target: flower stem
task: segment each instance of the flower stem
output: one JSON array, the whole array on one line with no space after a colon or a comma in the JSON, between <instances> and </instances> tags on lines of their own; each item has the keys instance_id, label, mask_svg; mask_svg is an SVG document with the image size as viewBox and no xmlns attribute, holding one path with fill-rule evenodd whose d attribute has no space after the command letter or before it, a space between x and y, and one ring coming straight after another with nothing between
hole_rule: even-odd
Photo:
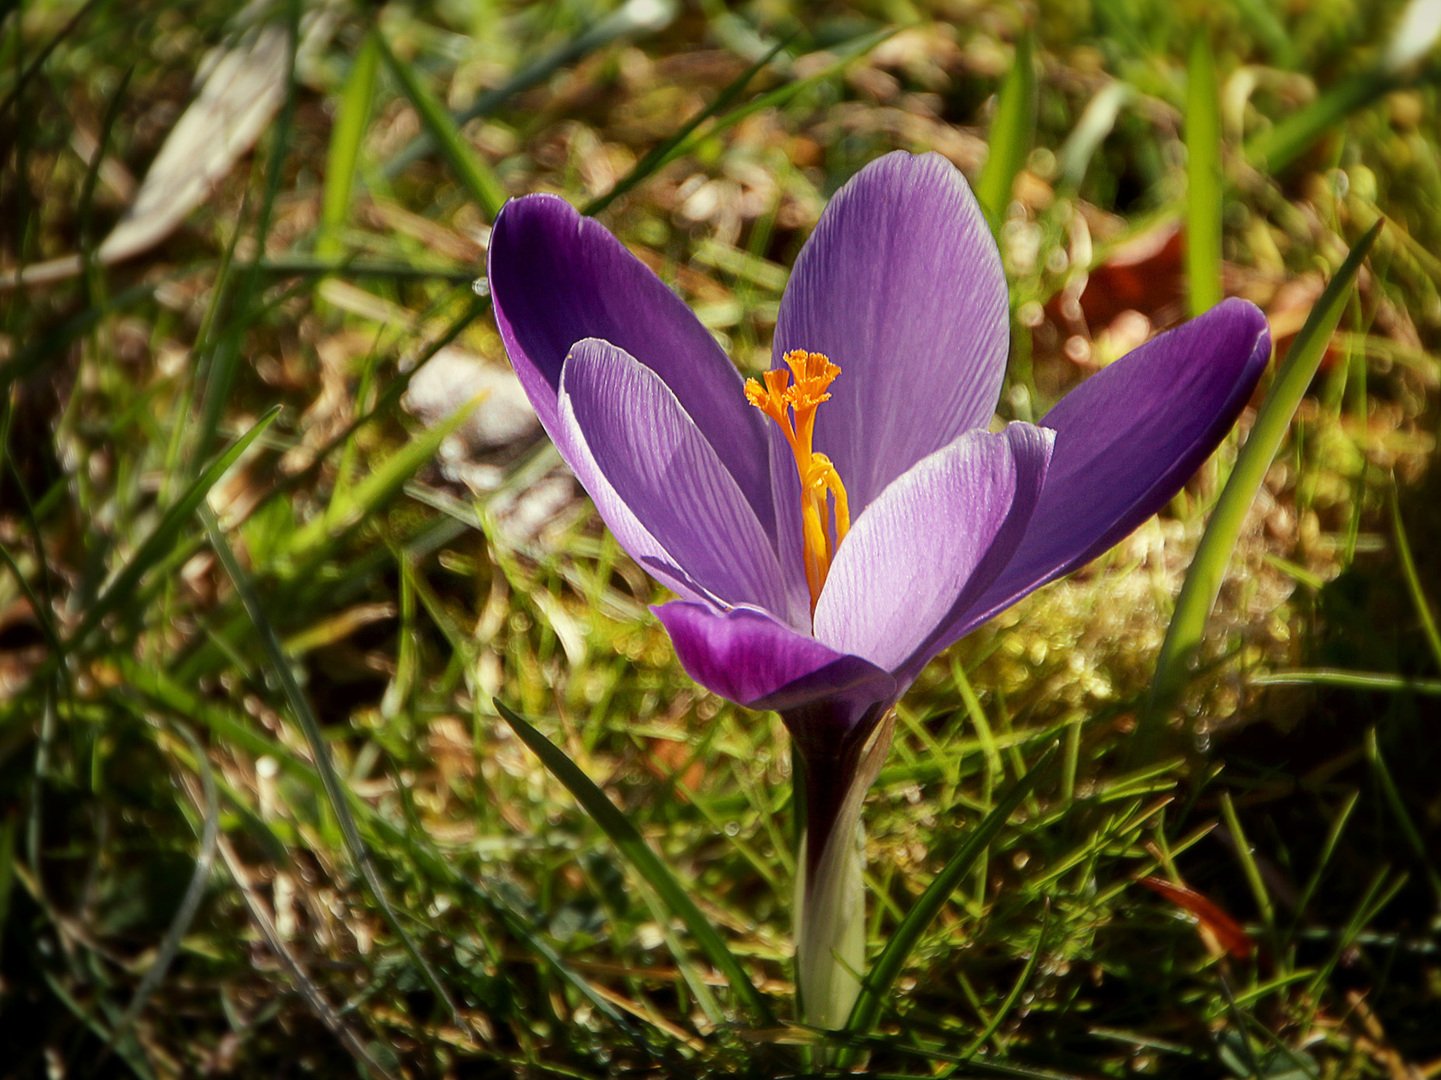
<instances>
[{"instance_id":1,"label":"flower stem","mask_svg":"<svg viewBox=\"0 0 1441 1080\"><path fill-rule=\"evenodd\" d=\"M802 1022L826 1030L842 1029L861 990L859 975L864 966L864 940L863 831L857 822L850 829L833 829L813 875L807 872L806 845L810 836L803 838L796 884L795 919L798 995Z\"/></svg>"},{"instance_id":2,"label":"flower stem","mask_svg":"<svg viewBox=\"0 0 1441 1080\"><path fill-rule=\"evenodd\" d=\"M862 748L831 762L832 769L816 769L817 761L807 760L805 781L808 818L800 844L794 911L799 1009L802 1022L830 1032L843 1028L860 991L865 955L863 830L859 822L862 805L888 751L894 727L894 716L888 712L877 724Z\"/></svg>"}]
</instances>

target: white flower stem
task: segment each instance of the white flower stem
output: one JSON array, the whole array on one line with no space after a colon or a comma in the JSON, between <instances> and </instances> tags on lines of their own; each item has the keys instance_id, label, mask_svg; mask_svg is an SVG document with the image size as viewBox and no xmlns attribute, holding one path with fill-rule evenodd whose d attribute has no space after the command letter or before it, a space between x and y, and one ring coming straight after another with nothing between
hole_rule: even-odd
<instances>
[{"instance_id":1,"label":"white flower stem","mask_svg":"<svg viewBox=\"0 0 1441 1080\"><path fill-rule=\"evenodd\" d=\"M805 869L808 836L802 839L800 869L796 880L795 919L798 988L803 1022L828 1031L843 1028L860 990L859 974L864 968L864 941L863 831L854 821L849 828L833 828L811 880Z\"/></svg>"},{"instance_id":2,"label":"white flower stem","mask_svg":"<svg viewBox=\"0 0 1441 1080\"><path fill-rule=\"evenodd\" d=\"M894 724L893 715L886 713L844 775L826 774L807 776L807 785L827 783L843 785L843 793L826 820L808 822L799 849L794 913L797 967L797 988L802 1022L830 1032L844 1027L861 988L865 956L864 836L860 821L861 807L889 748ZM820 844L819 855L811 858L811 844Z\"/></svg>"}]
</instances>

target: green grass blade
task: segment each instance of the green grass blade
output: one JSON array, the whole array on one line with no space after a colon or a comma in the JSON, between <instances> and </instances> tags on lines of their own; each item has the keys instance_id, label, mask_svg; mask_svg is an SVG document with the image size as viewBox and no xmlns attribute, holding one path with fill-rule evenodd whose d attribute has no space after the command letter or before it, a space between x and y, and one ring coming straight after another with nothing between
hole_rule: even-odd
<instances>
[{"instance_id":1,"label":"green grass blade","mask_svg":"<svg viewBox=\"0 0 1441 1080\"><path fill-rule=\"evenodd\" d=\"M1261 673L1251 677L1250 682L1258 686L1279 686L1296 685L1323 686L1367 692L1414 693L1426 696L1441 696L1441 679L1419 679L1383 672L1364 672L1319 668L1315 669L1292 669Z\"/></svg>"},{"instance_id":2,"label":"green grass blade","mask_svg":"<svg viewBox=\"0 0 1441 1080\"><path fill-rule=\"evenodd\" d=\"M509 195L491 168L475 151L465 139L455 120L442 104L423 84L411 66L397 57L378 33L374 38L389 71L394 75L406 97L415 109L424 127L453 171L457 179L482 210L487 220L492 220Z\"/></svg>"},{"instance_id":3,"label":"green grass blade","mask_svg":"<svg viewBox=\"0 0 1441 1080\"><path fill-rule=\"evenodd\" d=\"M1032 34L1028 28L1017 41L1013 64L1000 89L996 113L989 134L989 152L977 181L975 195L995 231L1003 220L1016 178L1024 164L1033 140L1037 106L1037 85Z\"/></svg>"},{"instance_id":4,"label":"green grass blade","mask_svg":"<svg viewBox=\"0 0 1441 1080\"><path fill-rule=\"evenodd\" d=\"M1297 49L1277 11L1268 0L1236 0L1235 7L1237 15L1244 26L1270 53L1275 65L1284 68L1292 68L1296 66Z\"/></svg>"},{"instance_id":5,"label":"green grass blade","mask_svg":"<svg viewBox=\"0 0 1441 1080\"><path fill-rule=\"evenodd\" d=\"M883 1003L918 941L978 859L1039 781L1058 751L1059 744L1054 743L1045 749L1033 766L1004 790L994 807L972 831L967 839L928 886L893 932L865 978L863 988L846 1024L846 1031L855 1037L868 1034L880 1016Z\"/></svg>"},{"instance_id":6,"label":"green grass blade","mask_svg":"<svg viewBox=\"0 0 1441 1080\"><path fill-rule=\"evenodd\" d=\"M1341 125L1350 114L1370 104L1402 84L1396 76L1384 70L1373 70L1354 75L1329 88L1312 102L1249 141L1246 147L1247 156L1256 167L1264 172L1280 172L1302 155L1328 131Z\"/></svg>"},{"instance_id":7,"label":"green grass blade","mask_svg":"<svg viewBox=\"0 0 1441 1080\"><path fill-rule=\"evenodd\" d=\"M196 423L196 438L191 452L196 460L202 460L210 451L220 430L225 409L230 404L245 352L242 336L257 308L262 281L258 271L253 269L240 276L235 299L235 311L242 313L233 326L217 342L204 369L201 415ZM255 219L253 233L256 249L262 252L267 249L277 202L287 175L286 162L293 148L298 91L296 64L300 38L301 0L288 0L279 10L284 10L287 36L284 103L272 126L263 174L264 181ZM238 229L226 258L229 263L239 242Z\"/></svg>"},{"instance_id":8,"label":"green grass blade","mask_svg":"<svg viewBox=\"0 0 1441 1080\"><path fill-rule=\"evenodd\" d=\"M1333 818L1327 836L1299 898L1294 905L1294 920L1288 931L1285 946L1289 948L1309 918L1311 902L1316 893L1336 851L1341 838L1360 798L1360 791L1352 791Z\"/></svg>"},{"instance_id":9,"label":"green grass blade","mask_svg":"<svg viewBox=\"0 0 1441 1080\"><path fill-rule=\"evenodd\" d=\"M248 910L251 923L257 929L300 997L361 1068L362 1077L373 1075L389 1080L397 1075L386 1068L376 1057L370 1044L354 1031L341 1013L331 1004L275 924L268 907L231 844L223 836L219 845L220 854Z\"/></svg>"},{"instance_id":10,"label":"green grass blade","mask_svg":"<svg viewBox=\"0 0 1441 1080\"><path fill-rule=\"evenodd\" d=\"M596 21L585 31L542 56L528 63L498 87L480 93L469 105L453 114L455 123L462 124L494 113L514 95L539 85L558 71L573 64L592 52L616 41L634 38L661 30L672 21L677 13L677 6L670 0L626 0L619 8ZM387 163L382 171L387 178L393 178L411 164L429 154L436 146L428 133L420 133Z\"/></svg>"},{"instance_id":11,"label":"green grass blade","mask_svg":"<svg viewBox=\"0 0 1441 1080\"><path fill-rule=\"evenodd\" d=\"M615 844L630 864L659 896L665 907L683 923L712 964L728 980L736 994L762 1022L772 1022L769 1006L716 930L681 885L644 840L631 822L568 756L523 718L496 698L496 708L518 736L544 764L548 771L569 790L587 813Z\"/></svg>"},{"instance_id":12,"label":"green grass blade","mask_svg":"<svg viewBox=\"0 0 1441 1080\"><path fill-rule=\"evenodd\" d=\"M128 1035L150 997L160 985L174 960L179 956L184 940L200 910L210 885L220 832L220 801L216 783L204 750L189 729L177 724L173 730L186 745L200 775L203 798L203 814L200 825L200 844L190 879L163 938L121 1018L114 1025L112 1036L117 1040Z\"/></svg>"},{"instance_id":13,"label":"green grass blade","mask_svg":"<svg viewBox=\"0 0 1441 1080\"><path fill-rule=\"evenodd\" d=\"M418 843L417 837L363 802L354 807L369 832L393 848L402 847L427 876L457 890L476 910L483 909L505 924L527 951L541 958L552 970L633 1041L637 1038L628 1018L567 965L562 957L542 939L537 929L493 891L487 890L428 844ZM256 730L247 720L223 706L212 705L168 678L165 673L124 658L119 666L126 685L141 695L137 715L148 717L155 708L181 719L202 723L217 742L241 748L255 757L274 757L288 779L323 797L326 786L316 767L289 746ZM454 648L463 652L467 643L462 638L447 634ZM244 803L229 793L226 798L244 813ZM3 851L4 832L0 827L0 855Z\"/></svg>"},{"instance_id":14,"label":"green grass blade","mask_svg":"<svg viewBox=\"0 0 1441 1080\"><path fill-rule=\"evenodd\" d=\"M1185 252L1190 314L1194 317L1214 307L1222 298L1222 214L1224 191L1222 176L1220 106L1214 58L1208 36L1198 31L1191 51L1188 69L1185 138L1187 157L1187 195Z\"/></svg>"},{"instance_id":15,"label":"green grass blade","mask_svg":"<svg viewBox=\"0 0 1441 1080\"><path fill-rule=\"evenodd\" d=\"M837 60L807 77L787 82L722 115L715 116L712 124L697 126L685 133L679 141L667 140L668 149L652 163L649 156L646 160L652 171L691 152L698 144L721 133L757 113L778 109L789 101L812 87L838 76L877 45L894 35L895 29L888 29L860 34L826 50L839 56ZM586 213L595 212L588 205Z\"/></svg>"},{"instance_id":16,"label":"green grass blade","mask_svg":"<svg viewBox=\"0 0 1441 1080\"><path fill-rule=\"evenodd\" d=\"M119 571L90 608L69 641L70 650L81 644L109 613L129 597L147 571L167 556L181 538L181 534L210 490L269 426L279 413L279 406L273 406L244 434L213 460L188 486L167 510L156 527L145 539L127 564Z\"/></svg>"},{"instance_id":17,"label":"green grass blade","mask_svg":"<svg viewBox=\"0 0 1441 1080\"><path fill-rule=\"evenodd\" d=\"M1370 765L1401 834L1414 853L1438 902L1441 903L1441 872L1434 861L1434 845L1429 843L1406 804L1406 796L1398 786L1382 754L1375 727L1368 729L1366 740L1366 753Z\"/></svg>"},{"instance_id":18,"label":"green grass blade","mask_svg":"<svg viewBox=\"0 0 1441 1080\"><path fill-rule=\"evenodd\" d=\"M348 280L381 279L387 282L420 281L437 281L470 287L476 279L476 271L472 268L461 269L436 265L424 265L345 256L326 258L287 254L280 255L238 265L242 269L256 268L259 272L276 277L321 277L343 271Z\"/></svg>"},{"instance_id":19,"label":"green grass blade","mask_svg":"<svg viewBox=\"0 0 1441 1080\"><path fill-rule=\"evenodd\" d=\"M1415 562L1396 496L1393 490L1391 501L1393 532L1398 557L1409 594L1416 609L1437 667L1441 667L1441 636Z\"/></svg>"},{"instance_id":20,"label":"green grass blade","mask_svg":"<svg viewBox=\"0 0 1441 1080\"><path fill-rule=\"evenodd\" d=\"M1040 957L1044 955L1051 910L1049 904L1042 909L1042 922L1037 934L1036 944L1030 950L1022 969L1004 1000L994 1014L990 1017L982 1031L977 1034L968 1045L962 1056L967 1059L974 1057L992 1038L1014 1011L1023 993L1030 983Z\"/></svg>"},{"instance_id":21,"label":"green grass blade","mask_svg":"<svg viewBox=\"0 0 1441 1080\"><path fill-rule=\"evenodd\" d=\"M788 37L776 43L768 52L729 83L713 101L669 136L656 145L623 177L608 192L590 201L582 210L585 215L594 215L602 211L627 192L643 181L670 160L672 155L704 122L730 108L751 81L790 43Z\"/></svg>"},{"instance_id":22,"label":"green grass blade","mask_svg":"<svg viewBox=\"0 0 1441 1080\"><path fill-rule=\"evenodd\" d=\"M271 500L283 498L311 483L336 451L356 435L357 431L381 417L391 416L411 382L428 363L447 346L458 340L474 321L489 310L489 300L475 297L468 286L465 291L470 300L465 311L454 319L437 335L411 354L408 367L387 380L369 410L355 417L332 438L321 446L308 465L279 479L262 498L259 505L263 506Z\"/></svg>"},{"instance_id":23,"label":"green grass blade","mask_svg":"<svg viewBox=\"0 0 1441 1080\"><path fill-rule=\"evenodd\" d=\"M255 628L269 666L305 736L330 805L338 823L351 861L364 879L385 920L458 1027L465 1028L461 1014L435 970L418 949L397 915L353 815L348 794L334 765L325 736L297 680L274 627L267 616L247 572L241 566L209 506L201 506L200 511L212 547L233 584Z\"/></svg>"},{"instance_id":24,"label":"green grass blade","mask_svg":"<svg viewBox=\"0 0 1441 1080\"><path fill-rule=\"evenodd\" d=\"M322 203L321 230L315 253L320 260L337 260L343 252L339 234L347 217L364 136L370 117L380 57L380 49L376 32L367 36L344 85L328 149Z\"/></svg>"},{"instance_id":25,"label":"green grass blade","mask_svg":"<svg viewBox=\"0 0 1441 1080\"><path fill-rule=\"evenodd\" d=\"M444 439L464 424L481 400L478 396L441 421L408 440L352 488L343 489L337 493L336 502L323 513L316 516L294 534L290 545L292 557L301 557L326 541L332 540L365 520L393 497L416 472L434 457Z\"/></svg>"},{"instance_id":26,"label":"green grass blade","mask_svg":"<svg viewBox=\"0 0 1441 1080\"><path fill-rule=\"evenodd\" d=\"M0 106L0 117L6 116L17 103L28 84L43 68L52 53L68 40L96 9L105 7L101 0L86 0L70 17L64 26L31 56L27 57L27 64L18 74ZM7 3L0 10L0 23L13 11L18 10L18 4ZM14 62L18 70L20 59L26 55L23 50L17 50L14 56ZM22 19L18 17L11 25L16 27L17 38Z\"/></svg>"},{"instance_id":27,"label":"green grass blade","mask_svg":"<svg viewBox=\"0 0 1441 1080\"><path fill-rule=\"evenodd\" d=\"M1252 849L1241 824L1229 792L1222 791L1220 798L1220 803L1223 819L1232 839L1236 856L1241 865L1244 877L1252 893L1263 924L1269 931L1274 929L1275 916L1274 907L1260 869L1253 856Z\"/></svg>"},{"instance_id":28,"label":"green grass blade","mask_svg":"<svg viewBox=\"0 0 1441 1080\"><path fill-rule=\"evenodd\" d=\"M1137 742L1138 752L1144 753L1162 714L1174 700L1185 681L1188 665L1199 646L1249 507L1289 427L1292 418L1314 376L1337 325L1354 280L1379 231L1379 221L1354 246L1312 310L1279 371L1218 500L1188 572L1159 655Z\"/></svg>"}]
</instances>

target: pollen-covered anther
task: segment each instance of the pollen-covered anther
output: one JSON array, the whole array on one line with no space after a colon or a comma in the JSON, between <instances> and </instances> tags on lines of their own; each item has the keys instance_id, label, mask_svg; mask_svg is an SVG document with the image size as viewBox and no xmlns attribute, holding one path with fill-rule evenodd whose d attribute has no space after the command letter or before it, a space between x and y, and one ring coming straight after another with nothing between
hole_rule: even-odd
<instances>
[{"instance_id":1,"label":"pollen-covered anther","mask_svg":"<svg viewBox=\"0 0 1441 1080\"><path fill-rule=\"evenodd\" d=\"M846 492L834 465L826 455L812 451L817 409L831 397L828 388L842 370L825 355L801 349L788 351L782 358L786 366L765 372L764 383L752 378L745 382L746 400L777 423L794 457L801 488L801 516L804 566L813 612L837 548L849 530L850 518Z\"/></svg>"},{"instance_id":2,"label":"pollen-covered anther","mask_svg":"<svg viewBox=\"0 0 1441 1080\"><path fill-rule=\"evenodd\" d=\"M788 434L788 442L793 436L793 429L786 411L789 403L787 399L789 378L785 371L767 371L764 375L764 386L760 381L753 378L747 379L744 388L747 401L781 426L782 430Z\"/></svg>"},{"instance_id":3,"label":"pollen-covered anther","mask_svg":"<svg viewBox=\"0 0 1441 1080\"><path fill-rule=\"evenodd\" d=\"M788 402L798 413L815 408L831 398L827 389L842 370L824 354L793 349L784 355L783 360L790 369L794 377L794 384L786 393Z\"/></svg>"}]
</instances>

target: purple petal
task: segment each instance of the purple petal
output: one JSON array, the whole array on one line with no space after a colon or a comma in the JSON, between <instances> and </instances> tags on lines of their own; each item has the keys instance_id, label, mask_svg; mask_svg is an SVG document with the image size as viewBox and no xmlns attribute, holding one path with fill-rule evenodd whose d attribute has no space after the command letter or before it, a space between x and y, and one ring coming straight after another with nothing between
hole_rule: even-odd
<instances>
[{"instance_id":1,"label":"purple petal","mask_svg":"<svg viewBox=\"0 0 1441 1080\"><path fill-rule=\"evenodd\" d=\"M773 518L763 417L745 401L741 376L685 304L601 225L584 217L556 195L531 195L506 203L496 220L489 245L488 276L497 325L513 364L548 434L556 435L556 397L563 363L573 344L588 337L609 341L658 373L713 446L769 532Z\"/></svg>"},{"instance_id":2,"label":"purple petal","mask_svg":"<svg viewBox=\"0 0 1441 1080\"><path fill-rule=\"evenodd\" d=\"M702 597L721 605L752 604L777 612L782 618L803 618L789 610L788 591L770 539L718 454L658 374L609 342L586 340L576 344L561 373L556 443L622 546L667 586L685 596Z\"/></svg>"},{"instance_id":3,"label":"purple petal","mask_svg":"<svg viewBox=\"0 0 1441 1080\"><path fill-rule=\"evenodd\" d=\"M1251 303L1232 298L1176 329L1158 337L1080 384L1040 421L1057 432L1054 456L1031 524L1012 561L951 629L952 641L1038 587L1091 560L1131 532L1169 500L1219 444L1250 397L1271 353L1270 335L1264 315Z\"/></svg>"},{"instance_id":4,"label":"purple petal","mask_svg":"<svg viewBox=\"0 0 1441 1080\"><path fill-rule=\"evenodd\" d=\"M862 515L841 544L814 613L816 637L838 650L863 656L907 681L929 657L927 649L964 601L985 586L1009 561L1031 518L1051 454L1053 433L1031 425L1013 424L999 434L972 430L917 464L891 484Z\"/></svg>"},{"instance_id":5,"label":"purple petal","mask_svg":"<svg viewBox=\"0 0 1441 1080\"><path fill-rule=\"evenodd\" d=\"M652 609L669 633L681 664L692 679L719 695L744 706L786 712L825 702L831 705L826 714L840 733L878 703L889 704L899 692L891 675L859 657L834 651L805 633L788 627L763 611L741 607L721 613L699 602L675 601ZM842 701L855 703L849 708L834 707Z\"/></svg>"},{"instance_id":6,"label":"purple petal","mask_svg":"<svg viewBox=\"0 0 1441 1080\"><path fill-rule=\"evenodd\" d=\"M925 456L951 443L962 431L988 425L997 401L1008 350L1007 290L996 245L963 175L941 156L897 152L863 167L833 198L800 255L781 304L774 344L774 364L792 348L826 353L843 371L831 388L832 399L818 411L816 446L835 462L857 515L895 478Z\"/></svg>"}]
</instances>

